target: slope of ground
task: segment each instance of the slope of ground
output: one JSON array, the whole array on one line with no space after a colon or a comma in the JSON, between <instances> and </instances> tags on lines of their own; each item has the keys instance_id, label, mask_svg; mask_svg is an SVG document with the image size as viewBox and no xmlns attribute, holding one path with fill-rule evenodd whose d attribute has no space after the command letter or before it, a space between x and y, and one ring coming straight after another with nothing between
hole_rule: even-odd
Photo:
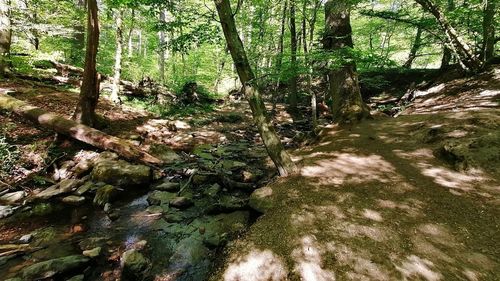
<instances>
[{"instance_id":1,"label":"slope of ground","mask_svg":"<svg viewBox=\"0 0 500 281\"><path fill-rule=\"evenodd\" d=\"M323 130L321 141L316 145L295 151L293 156L303 164L299 176L279 180L253 194L254 206L267 206L265 214L257 220L245 237L235 242L229 247L226 260L212 280L240 281L247 280L481 280L497 280L500 275L500 175L499 171L500 113L498 103L491 99L498 96L498 71L493 71L484 79L463 79L444 85L443 91L450 89L450 95L433 95L434 101L445 101L449 105L425 109L421 104L415 104L408 113L435 112L431 114L404 115L397 118L376 118L353 128L328 127ZM482 110L457 112L459 108L473 108ZM490 86L484 90L473 87L484 83ZM469 88L462 96L459 92ZM483 97L489 102L485 107Z\"/></svg>"}]
</instances>

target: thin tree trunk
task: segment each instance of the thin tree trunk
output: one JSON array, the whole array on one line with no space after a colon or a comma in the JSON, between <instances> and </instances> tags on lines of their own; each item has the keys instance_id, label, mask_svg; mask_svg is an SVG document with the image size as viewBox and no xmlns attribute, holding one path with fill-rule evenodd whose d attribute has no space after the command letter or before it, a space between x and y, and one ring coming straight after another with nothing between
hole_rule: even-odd
<instances>
[{"instance_id":1,"label":"thin tree trunk","mask_svg":"<svg viewBox=\"0 0 500 281\"><path fill-rule=\"evenodd\" d=\"M285 176L295 173L297 169L289 154L285 150L279 138L266 113L266 108L258 90L255 86L255 77L250 65L242 42L238 34L229 0L214 0L219 16L222 27L228 46L228 48L232 57L241 82L244 88L245 95L250 105L254 119L264 144L270 157L277 168L280 175Z\"/></svg>"},{"instance_id":2,"label":"thin tree trunk","mask_svg":"<svg viewBox=\"0 0 500 281\"><path fill-rule=\"evenodd\" d=\"M295 118L298 114L297 101L297 57L297 53L298 45L297 40L296 21L295 0L290 0L290 31L291 37L290 35L291 49L291 76L289 80L289 111Z\"/></svg>"},{"instance_id":3,"label":"thin tree trunk","mask_svg":"<svg viewBox=\"0 0 500 281\"><path fill-rule=\"evenodd\" d=\"M108 135L100 131L68 119L54 113L48 112L40 108L30 105L25 102L0 93L0 109L12 112L46 128L53 130L58 133L75 139L101 149L113 151L125 158L131 160L138 161L149 164L162 164L162 161L142 150L138 147L122 139Z\"/></svg>"},{"instance_id":4,"label":"thin tree trunk","mask_svg":"<svg viewBox=\"0 0 500 281\"><path fill-rule=\"evenodd\" d=\"M159 50L159 62L158 60L159 66L159 79L161 84L164 84L165 78L165 46L165 33L162 29L159 32L159 45L160 43ZM162 9L160 12L160 22L163 23L166 21L166 15L164 10Z\"/></svg>"},{"instance_id":5,"label":"thin tree trunk","mask_svg":"<svg viewBox=\"0 0 500 281\"><path fill-rule=\"evenodd\" d=\"M87 42L85 62L84 72L82 84L80 92L80 99L75 112L74 117L75 120L80 123L92 127L95 121L95 109L97 105L99 96L99 85L100 83L98 74L96 68L96 61L98 49L100 32L98 18L98 8L96 0L87 0L88 9L87 26Z\"/></svg>"},{"instance_id":6,"label":"thin tree trunk","mask_svg":"<svg viewBox=\"0 0 500 281\"><path fill-rule=\"evenodd\" d=\"M350 56L349 52L353 48L352 31L350 23L350 4L349 0L328 0L325 5L325 18L326 26L324 42L324 48L328 51L333 51L343 56L343 61L347 61L329 71L330 92L332 99L332 110L335 121L339 123L354 123L369 116L369 109L363 101L361 96L356 68L355 64Z\"/></svg>"},{"instance_id":7,"label":"thin tree trunk","mask_svg":"<svg viewBox=\"0 0 500 281\"><path fill-rule=\"evenodd\" d=\"M279 52L277 56L276 65L277 75L278 75L275 92L274 90L273 93L273 112L275 112L278 98L277 95L278 91L281 81L281 73L282 63L284 51L284 38L286 26L286 22L288 6L288 0L284 1L282 16L281 21L281 28L278 45Z\"/></svg>"},{"instance_id":8,"label":"thin tree trunk","mask_svg":"<svg viewBox=\"0 0 500 281\"><path fill-rule=\"evenodd\" d=\"M435 17L445 34L449 42L449 46L458 59L462 68L467 71L476 71L481 67L481 63L477 57L476 58L471 49L467 43L462 39L448 21L444 14L441 11L438 6L433 3L432 0L414 0L418 3L427 11L431 13Z\"/></svg>"},{"instance_id":9,"label":"thin tree trunk","mask_svg":"<svg viewBox=\"0 0 500 281\"><path fill-rule=\"evenodd\" d=\"M10 0L0 0L0 77L3 77L9 74L10 70L10 55L11 41L11 37L12 29L11 31L10 8Z\"/></svg>"},{"instance_id":10,"label":"thin tree trunk","mask_svg":"<svg viewBox=\"0 0 500 281\"><path fill-rule=\"evenodd\" d=\"M496 0L483 0L483 46L482 48L483 52L482 56L484 61L486 62L491 59L494 55L495 43L495 22Z\"/></svg>"},{"instance_id":11,"label":"thin tree trunk","mask_svg":"<svg viewBox=\"0 0 500 281\"><path fill-rule=\"evenodd\" d=\"M124 13L123 9L115 10L116 30L116 46L115 61L113 83L111 96L111 100L115 103L122 103L119 96L120 90L120 85L122 66L123 41L123 13Z\"/></svg>"},{"instance_id":12,"label":"thin tree trunk","mask_svg":"<svg viewBox=\"0 0 500 281\"><path fill-rule=\"evenodd\" d=\"M410 69L412 66L413 62L415 59L417 55L417 53L421 45L422 33L423 32L422 28L418 27L417 30L417 32L413 43L407 60L402 67Z\"/></svg>"}]
</instances>

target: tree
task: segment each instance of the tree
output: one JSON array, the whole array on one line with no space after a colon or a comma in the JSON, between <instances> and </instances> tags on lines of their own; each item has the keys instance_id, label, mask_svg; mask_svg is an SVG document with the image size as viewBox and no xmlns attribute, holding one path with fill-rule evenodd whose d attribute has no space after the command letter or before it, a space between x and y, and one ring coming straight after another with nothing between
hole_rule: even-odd
<instances>
[{"instance_id":1,"label":"tree","mask_svg":"<svg viewBox=\"0 0 500 281\"><path fill-rule=\"evenodd\" d=\"M422 43L422 37L423 29L419 26L417 29L416 35L414 40L407 60L403 66L405 68L411 68L413 62L417 56L417 53Z\"/></svg>"},{"instance_id":2,"label":"tree","mask_svg":"<svg viewBox=\"0 0 500 281\"><path fill-rule=\"evenodd\" d=\"M482 55L484 62L489 60L494 56L495 40L496 42L495 35L495 22L496 0L483 0L483 38Z\"/></svg>"},{"instance_id":3,"label":"tree","mask_svg":"<svg viewBox=\"0 0 500 281\"><path fill-rule=\"evenodd\" d=\"M296 117L298 113L297 104L297 53L298 45L297 41L296 20L296 7L295 0L290 0L290 23L291 61L291 75L289 81L289 110L292 115Z\"/></svg>"},{"instance_id":4,"label":"tree","mask_svg":"<svg viewBox=\"0 0 500 281\"><path fill-rule=\"evenodd\" d=\"M115 61L113 82L112 91L110 98L115 103L120 103L119 93L120 91L120 86L122 67L123 40L123 15L124 11L120 8L115 10L116 32L116 42Z\"/></svg>"},{"instance_id":5,"label":"tree","mask_svg":"<svg viewBox=\"0 0 500 281\"><path fill-rule=\"evenodd\" d=\"M339 63L332 68L328 73L329 79L330 92L332 100L332 111L334 116L334 120L339 123L353 123L370 116L369 109L363 101L361 96L358 79L356 71L356 65L351 54L353 49L352 30L350 23L350 0L328 0L325 5L325 20L326 26L324 42L325 51L329 51L338 56Z\"/></svg>"},{"instance_id":6,"label":"tree","mask_svg":"<svg viewBox=\"0 0 500 281\"><path fill-rule=\"evenodd\" d=\"M449 22L444 13L440 10L438 6L430 0L414 0L418 3L423 7L423 9L431 13L435 17L441 28L445 34L448 41L448 46L456 56L462 68L467 71L477 71L481 67L481 63L477 57L473 53L469 46L457 32Z\"/></svg>"},{"instance_id":7,"label":"tree","mask_svg":"<svg viewBox=\"0 0 500 281\"><path fill-rule=\"evenodd\" d=\"M94 126L95 120L95 109L98 103L100 82L96 67L96 61L99 43L99 35L100 33L98 17L98 8L96 0L87 0L87 41L84 72L80 92L79 102L74 115L75 120L80 123L89 126Z\"/></svg>"},{"instance_id":8,"label":"tree","mask_svg":"<svg viewBox=\"0 0 500 281\"><path fill-rule=\"evenodd\" d=\"M243 90L252 110L253 117L259 131L261 137L269 155L277 168L280 175L285 176L295 173L297 169L289 154L285 150L278 136L267 115L264 103L257 88L255 86L255 77L249 62L242 42L237 31L233 13L230 5L229 0L214 0L215 5L219 16L224 35L226 39L228 47L241 82L243 86Z\"/></svg>"},{"instance_id":9,"label":"tree","mask_svg":"<svg viewBox=\"0 0 500 281\"><path fill-rule=\"evenodd\" d=\"M11 33L10 6L10 0L0 0L0 77L7 75L10 71L10 57L11 37Z\"/></svg>"}]
</instances>

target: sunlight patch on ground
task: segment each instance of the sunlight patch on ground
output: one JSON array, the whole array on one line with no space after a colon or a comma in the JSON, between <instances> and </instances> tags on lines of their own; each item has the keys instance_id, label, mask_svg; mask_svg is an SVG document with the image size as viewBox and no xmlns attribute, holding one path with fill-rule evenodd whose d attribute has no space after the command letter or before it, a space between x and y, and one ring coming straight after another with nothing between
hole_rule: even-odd
<instances>
[{"instance_id":1,"label":"sunlight patch on ground","mask_svg":"<svg viewBox=\"0 0 500 281\"><path fill-rule=\"evenodd\" d=\"M301 175L306 177L325 178L328 184L359 183L372 181L389 182L395 180L395 168L388 162L384 160L381 156L377 155L362 156L349 153L332 153L328 159L321 159L308 166L303 167L301 171Z\"/></svg>"},{"instance_id":2,"label":"sunlight patch on ground","mask_svg":"<svg viewBox=\"0 0 500 281\"><path fill-rule=\"evenodd\" d=\"M403 274L404 278L403 280L413 280L420 277L428 281L435 281L442 280L443 276L438 272L436 272L432 269L434 265L431 261L419 257L414 255L411 255L403 262L401 266L396 266L397 270Z\"/></svg>"},{"instance_id":3,"label":"sunlight patch on ground","mask_svg":"<svg viewBox=\"0 0 500 281\"><path fill-rule=\"evenodd\" d=\"M261 250L254 250L245 256L230 264L224 274L224 281L278 281L285 280L288 273L281 259L269 250L259 251Z\"/></svg>"},{"instance_id":4,"label":"sunlight patch on ground","mask_svg":"<svg viewBox=\"0 0 500 281\"><path fill-rule=\"evenodd\" d=\"M323 264L322 258L322 254L324 254L324 250L317 242L316 237L308 235L301 238L299 247L292 252L292 256L295 262L296 262L295 271L304 281L335 281L335 276L333 272L322 268Z\"/></svg>"}]
</instances>

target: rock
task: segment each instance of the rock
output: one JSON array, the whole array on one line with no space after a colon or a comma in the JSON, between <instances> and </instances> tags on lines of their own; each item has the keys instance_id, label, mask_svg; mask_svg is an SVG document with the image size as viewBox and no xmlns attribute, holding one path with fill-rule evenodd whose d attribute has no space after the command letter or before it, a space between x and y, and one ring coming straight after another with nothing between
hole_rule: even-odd
<instances>
[{"instance_id":1,"label":"rock","mask_svg":"<svg viewBox=\"0 0 500 281\"><path fill-rule=\"evenodd\" d=\"M181 157L176 153L169 147L165 145L161 144L152 144L150 147L149 152L153 155L157 157L161 160L166 164L170 164L175 163L181 160Z\"/></svg>"},{"instance_id":2,"label":"rock","mask_svg":"<svg viewBox=\"0 0 500 281\"><path fill-rule=\"evenodd\" d=\"M164 218L167 222L172 223L177 223L181 222L186 219L182 212L170 212L164 216Z\"/></svg>"},{"instance_id":3,"label":"rock","mask_svg":"<svg viewBox=\"0 0 500 281\"><path fill-rule=\"evenodd\" d=\"M163 183L158 185L153 188L155 190L165 191L172 192L178 192L180 189L180 183L169 182L167 181Z\"/></svg>"},{"instance_id":4,"label":"rock","mask_svg":"<svg viewBox=\"0 0 500 281\"><path fill-rule=\"evenodd\" d=\"M237 161L231 160L223 160L222 163L222 168L225 170L235 170L246 167L247 166L245 163Z\"/></svg>"},{"instance_id":5,"label":"rock","mask_svg":"<svg viewBox=\"0 0 500 281\"><path fill-rule=\"evenodd\" d=\"M151 214L161 214L165 211L164 210L161 206L151 206L147 208L146 211Z\"/></svg>"},{"instance_id":6,"label":"rock","mask_svg":"<svg viewBox=\"0 0 500 281\"><path fill-rule=\"evenodd\" d=\"M167 192L163 191L152 191L148 196L147 200L150 205L160 205L167 204L173 199L177 197L176 193Z\"/></svg>"},{"instance_id":7,"label":"rock","mask_svg":"<svg viewBox=\"0 0 500 281\"><path fill-rule=\"evenodd\" d=\"M26 195L27 194L23 191L16 191L18 192L7 193L0 197L0 202L2 202L6 204L13 204L23 199Z\"/></svg>"},{"instance_id":8,"label":"rock","mask_svg":"<svg viewBox=\"0 0 500 281\"><path fill-rule=\"evenodd\" d=\"M83 255L90 258L95 258L99 256L100 256L102 249L101 247L97 247L92 249L83 251Z\"/></svg>"},{"instance_id":9,"label":"rock","mask_svg":"<svg viewBox=\"0 0 500 281\"><path fill-rule=\"evenodd\" d=\"M220 214L216 216L212 216L194 220L190 225L195 228L204 230L200 234L202 235L204 243L210 246L216 247L220 245L228 236L232 236L246 228L249 222L250 213L247 211L238 211L227 214Z\"/></svg>"},{"instance_id":10,"label":"rock","mask_svg":"<svg viewBox=\"0 0 500 281\"><path fill-rule=\"evenodd\" d=\"M217 181L219 178L217 174L215 173L205 173L197 172L192 178L192 183L197 186L205 184L211 184L217 182Z\"/></svg>"},{"instance_id":11,"label":"rock","mask_svg":"<svg viewBox=\"0 0 500 281\"><path fill-rule=\"evenodd\" d=\"M268 211L274 207L274 201L272 197L273 193L273 191L269 186L265 186L267 187L260 188L254 191L251 195L249 199L249 206L253 209L261 213L264 213Z\"/></svg>"},{"instance_id":12,"label":"rock","mask_svg":"<svg viewBox=\"0 0 500 281\"><path fill-rule=\"evenodd\" d=\"M243 170L241 177L242 177L242 181L246 183L255 183L259 181L264 175L264 174L262 171L258 170L245 170L244 172Z\"/></svg>"},{"instance_id":13,"label":"rock","mask_svg":"<svg viewBox=\"0 0 500 281\"><path fill-rule=\"evenodd\" d=\"M63 180L59 183L50 187L35 195L34 197L40 199L44 199L44 200L52 198L52 197L71 192L72 191L81 185L82 182L80 180L72 179L66 179L64 180Z\"/></svg>"},{"instance_id":14,"label":"rock","mask_svg":"<svg viewBox=\"0 0 500 281\"><path fill-rule=\"evenodd\" d=\"M210 270L209 251L204 245L201 238L195 234L189 237L180 241L174 253L170 258L169 262L168 271L175 275L181 275L184 273L189 271L189 276L191 280L205 280ZM183 280L181 277L179 280Z\"/></svg>"},{"instance_id":15,"label":"rock","mask_svg":"<svg viewBox=\"0 0 500 281\"><path fill-rule=\"evenodd\" d=\"M79 255L74 255L61 258L58 258L34 264L25 268L21 270L20 275L24 280L28 280L47 279L53 276L75 271L84 267L89 261L87 257Z\"/></svg>"},{"instance_id":16,"label":"rock","mask_svg":"<svg viewBox=\"0 0 500 281\"><path fill-rule=\"evenodd\" d=\"M81 196L72 195L65 197L61 201L67 204L74 205L82 205L85 201L86 200L85 197Z\"/></svg>"},{"instance_id":17,"label":"rock","mask_svg":"<svg viewBox=\"0 0 500 281\"><path fill-rule=\"evenodd\" d=\"M91 237L87 238L83 239L85 240L80 241L79 246L83 251L90 250L97 248L101 248L105 246L107 241L108 237Z\"/></svg>"},{"instance_id":18,"label":"rock","mask_svg":"<svg viewBox=\"0 0 500 281\"><path fill-rule=\"evenodd\" d=\"M30 213L31 215L38 216L43 216L47 215L51 213L55 210L54 206L50 203L40 203L33 206L33 207Z\"/></svg>"},{"instance_id":19,"label":"rock","mask_svg":"<svg viewBox=\"0 0 500 281\"><path fill-rule=\"evenodd\" d=\"M219 184L215 183L208 188L204 190L203 194L210 197L215 197L221 190L221 186Z\"/></svg>"},{"instance_id":20,"label":"rock","mask_svg":"<svg viewBox=\"0 0 500 281\"><path fill-rule=\"evenodd\" d=\"M121 259L121 263L123 270L123 277L127 280L144 280L148 272L151 267L149 260L144 257L138 250L132 249L123 253Z\"/></svg>"},{"instance_id":21,"label":"rock","mask_svg":"<svg viewBox=\"0 0 500 281\"><path fill-rule=\"evenodd\" d=\"M1 206L0 204L0 219L5 218L11 216L14 212L15 210L16 209L10 206Z\"/></svg>"},{"instance_id":22,"label":"rock","mask_svg":"<svg viewBox=\"0 0 500 281\"><path fill-rule=\"evenodd\" d=\"M215 213L224 212L234 211L244 209L246 208L248 204L248 200L229 195L223 195L218 199L217 203L210 207L208 211L211 213Z\"/></svg>"},{"instance_id":23,"label":"rock","mask_svg":"<svg viewBox=\"0 0 500 281\"><path fill-rule=\"evenodd\" d=\"M73 168L73 171L76 177L79 177L90 172L90 171L94 166L94 162L90 160L84 160L80 162Z\"/></svg>"},{"instance_id":24,"label":"rock","mask_svg":"<svg viewBox=\"0 0 500 281\"><path fill-rule=\"evenodd\" d=\"M105 203L107 204L104 204L103 210L105 213L109 213L111 211L112 205L109 203Z\"/></svg>"},{"instance_id":25,"label":"rock","mask_svg":"<svg viewBox=\"0 0 500 281\"><path fill-rule=\"evenodd\" d=\"M112 221L113 221L117 220L120 216L121 215L119 211L120 210L114 210L109 213L108 214L108 218Z\"/></svg>"},{"instance_id":26,"label":"rock","mask_svg":"<svg viewBox=\"0 0 500 281\"><path fill-rule=\"evenodd\" d=\"M76 275L66 281L83 281L84 279L84 275Z\"/></svg>"},{"instance_id":27,"label":"rock","mask_svg":"<svg viewBox=\"0 0 500 281\"><path fill-rule=\"evenodd\" d=\"M193 205L193 204L192 200L186 197L176 197L170 201L170 206L181 209L184 209L189 207Z\"/></svg>"},{"instance_id":28,"label":"rock","mask_svg":"<svg viewBox=\"0 0 500 281\"><path fill-rule=\"evenodd\" d=\"M118 189L111 185L107 185L98 189L94 198L93 203L99 206L103 206L107 203L108 203L115 198L118 193Z\"/></svg>"},{"instance_id":29,"label":"rock","mask_svg":"<svg viewBox=\"0 0 500 281\"><path fill-rule=\"evenodd\" d=\"M149 185L152 178L151 168L144 165L134 165L122 160L114 161L116 160L102 160L97 163L91 173L91 176L94 181L101 181L111 185L120 186L134 186Z\"/></svg>"},{"instance_id":30,"label":"rock","mask_svg":"<svg viewBox=\"0 0 500 281\"><path fill-rule=\"evenodd\" d=\"M79 187L75 193L76 195L80 196L84 194L90 190L91 190L94 185L92 182L88 181Z\"/></svg>"},{"instance_id":31,"label":"rock","mask_svg":"<svg viewBox=\"0 0 500 281\"><path fill-rule=\"evenodd\" d=\"M23 235L19 240L18 239L19 243L24 244L30 243L33 238L33 234L25 234L27 235Z\"/></svg>"}]
</instances>

